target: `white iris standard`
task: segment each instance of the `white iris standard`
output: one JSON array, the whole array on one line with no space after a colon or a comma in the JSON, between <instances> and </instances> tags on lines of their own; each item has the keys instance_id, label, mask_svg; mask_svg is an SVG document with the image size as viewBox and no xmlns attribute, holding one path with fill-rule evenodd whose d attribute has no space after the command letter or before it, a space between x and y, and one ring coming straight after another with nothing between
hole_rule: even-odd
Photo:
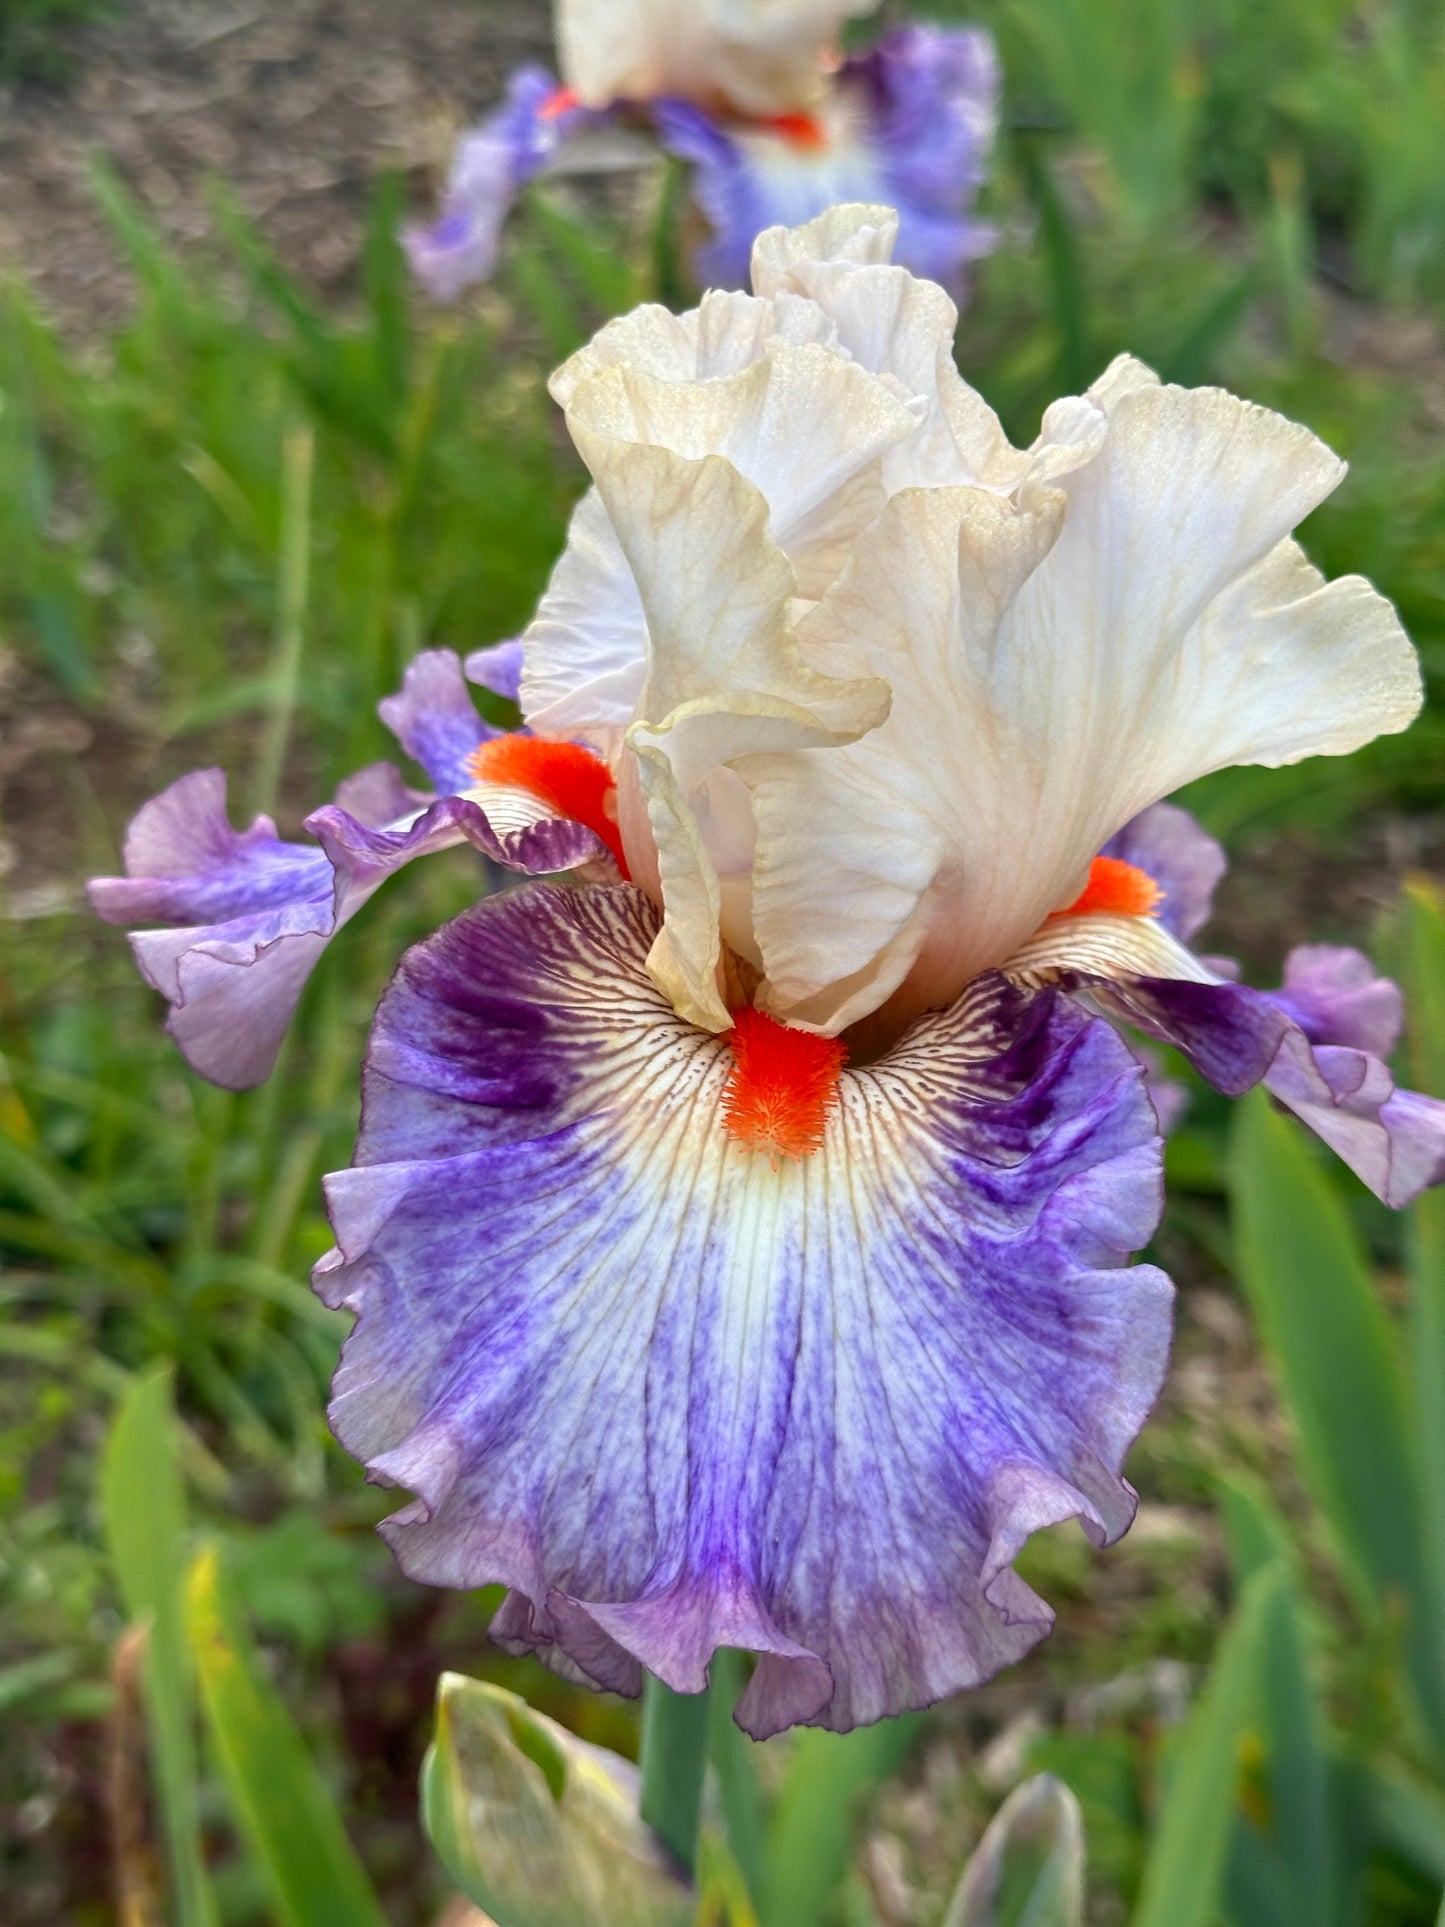
<instances>
[{"instance_id":1,"label":"white iris standard","mask_svg":"<svg viewBox=\"0 0 1445 1927\"><path fill-rule=\"evenodd\" d=\"M1421 703L1418 663L1391 605L1357 576L1326 583L1290 532L1341 481L1345 465L1306 428L1217 389L1182 390L1123 357L1085 395L1054 404L1033 447L1017 451L951 359L956 310L940 289L889 263L896 222L887 209L851 207L758 239L753 294L714 294L682 318L648 307L614 324L560 370L553 386L594 483L524 646L523 710L534 732L590 741L617 771L628 864L666 913L649 967L681 1016L724 1031L739 968L765 1011L830 1035L878 1014L885 1032L953 999L979 973L1003 966L1082 890L1102 844L1148 805L1209 770L1346 752L1409 723ZM1198 974L1155 953L1168 937L1147 918L1077 920L1076 938L1143 947L1133 967L1143 974Z\"/></svg>"}]
</instances>

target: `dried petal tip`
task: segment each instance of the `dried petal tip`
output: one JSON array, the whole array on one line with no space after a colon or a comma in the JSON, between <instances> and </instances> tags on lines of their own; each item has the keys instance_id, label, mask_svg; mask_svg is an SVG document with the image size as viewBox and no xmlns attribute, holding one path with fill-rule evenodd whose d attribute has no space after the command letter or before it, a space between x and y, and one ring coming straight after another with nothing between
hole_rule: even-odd
<instances>
[{"instance_id":1,"label":"dried petal tip","mask_svg":"<svg viewBox=\"0 0 1445 1927\"><path fill-rule=\"evenodd\" d=\"M724 1099L724 1124L730 1137L747 1149L766 1153L776 1168L779 1158L801 1158L821 1148L827 1115L837 1100L839 1078L848 1053L841 1041L790 1028L753 1007L740 1011L728 1039L736 1059Z\"/></svg>"}]
</instances>

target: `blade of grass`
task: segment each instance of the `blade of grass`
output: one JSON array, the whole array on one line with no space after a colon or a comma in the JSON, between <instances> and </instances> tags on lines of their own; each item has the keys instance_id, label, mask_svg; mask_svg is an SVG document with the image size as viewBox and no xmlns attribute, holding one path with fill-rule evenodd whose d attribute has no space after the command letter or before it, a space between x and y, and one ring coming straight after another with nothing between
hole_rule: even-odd
<instances>
[{"instance_id":1,"label":"blade of grass","mask_svg":"<svg viewBox=\"0 0 1445 1927\"><path fill-rule=\"evenodd\" d=\"M1441 1677L1420 1533L1420 1482L1407 1420L1408 1398L1392 1347L1392 1336L1357 1237L1342 1206L1295 1125L1275 1112L1262 1092L1238 1106L1231 1155L1237 1266L1277 1376L1298 1426L1303 1471L1330 1520L1362 1609L1372 1615L1404 1608L1413 1687L1433 1731L1445 1733L1445 1680Z\"/></svg>"},{"instance_id":2,"label":"blade of grass","mask_svg":"<svg viewBox=\"0 0 1445 1927\"><path fill-rule=\"evenodd\" d=\"M823 1920L845 1872L854 1842L853 1818L865 1792L897 1770L923 1725L918 1715L907 1715L842 1735L809 1728L799 1732L769 1831L766 1873L760 1916L762 1927L814 1927Z\"/></svg>"},{"instance_id":3,"label":"blade of grass","mask_svg":"<svg viewBox=\"0 0 1445 1927\"><path fill-rule=\"evenodd\" d=\"M1445 1800L1438 1788L1405 1778L1396 1772L1364 1767L1356 1772L1354 1789L1366 1812L1373 1835L1378 1843L1420 1870L1432 1881L1445 1880Z\"/></svg>"},{"instance_id":4,"label":"blade of grass","mask_svg":"<svg viewBox=\"0 0 1445 1927\"><path fill-rule=\"evenodd\" d=\"M1220 1907L1239 1778L1239 1743L1252 1713L1266 1619L1287 1575L1273 1563L1249 1580L1233 1619L1220 1642L1208 1681L1180 1736L1174 1755L1174 1766L1144 1870L1133 1927L1212 1927Z\"/></svg>"},{"instance_id":5,"label":"blade of grass","mask_svg":"<svg viewBox=\"0 0 1445 1927\"><path fill-rule=\"evenodd\" d=\"M386 1927L384 1915L337 1814L336 1803L312 1762L277 1690L264 1677L249 1646L222 1601L218 1553L209 1547L191 1565L187 1586L189 1627L208 1722L237 1817L267 1876L278 1914L287 1927Z\"/></svg>"},{"instance_id":6,"label":"blade of grass","mask_svg":"<svg viewBox=\"0 0 1445 1927\"><path fill-rule=\"evenodd\" d=\"M1059 193L1048 160L1038 137L1024 137L1017 142L1023 174L1038 216L1040 240L1058 338L1056 390L1064 394L1082 393L1092 378L1087 305L1080 254L1071 218Z\"/></svg>"},{"instance_id":7,"label":"blade of grass","mask_svg":"<svg viewBox=\"0 0 1445 1927\"><path fill-rule=\"evenodd\" d=\"M315 434L310 425L297 425L287 430L283 441L277 623L273 663L274 705L260 745L254 785L255 808L273 811L294 720L305 633L311 550L311 501Z\"/></svg>"},{"instance_id":8,"label":"blade of grass","mask_svg":"<svg viewBox=\"0 0 1445 1927\"><path fill-rule=\"evenodd\" d=\"M1221 1498L1232 1567L1240 1589L1275 1562L1286 1577L1265 1602L1261 1631L1261 1670L1257 1687L1266 1797L1257 1845L1272 1858L1292 1915L1324 1927L1342 1916L1343 1895L1353 1892L1353 1871L1347 1881L1342 1864L1345 1843L1331 1821L1329 1772L1319 1707L1310 1681L1306 1638L1292 1577L1298 1561L1285 1522L1261 1487L1241 1479L1221 1480Z\"/></svg>"},{"instance_id":9,"label":"blade of grass","mask_svg":"<svg viewBox=\"0 0 1445 1927\"><path fill-rule=\"evenodd\" d=\"M766 1840L764 1808L755 1760L756 1744L743 1733L731 1716L747 1679L741 1653L720 1648L713 1658L710 1752L718 1786L729 1845L755 1907L763 1891Z\"/></svg>"},{"instance_id":10,"label":"blade of grass","mask_svg":"<svg viewBox=\"0 0 1445 1927\"><path fill-rule=\"evenodd\" d=\"M650 1673L644 1681L642 1736L640 1754L640 1813L690 1880L695 1867L701 1802L708 1752L710 1691L690 1695L675 1692Z\"/></svg>"},{"instance_id":11,"label":"blade of grass","mask_svg":"<svg viewBox=\"0 0 1445 1927\"><path fill-rule=\"evenodd\" d=\"M1422 1534L1430 1586L1429 1618L1439 1641L1445 1642L1445 1189L1427 1191L1412 1210L1410 1227L1411 1281L1409 1327L1423 1491ZM1445 1094L1445 907L1431 885L1422 879L1407 884L1401 905L1399 951L1409 1019L1407 1041L1411 1078L1420 1089L1432 1095ZM1445 1726L1436 1726L1436 1742L1445 1752ZM1445 1672L1445 1657L1439 1658L1440 1671Z\"/></svg>"},{"instance_id":12,"label":"blade of grass","mask_svg":"<svg viewBox=\"0 0 1445 1927\"><path fill-rule=\"evenodd\" d=\"M200 1832L192 1692L182 1601L184 1565L184 1506L169 1366L159 1365L137 1377L121 1401L101 1463L101 1507L106 1534L129 1616L148 1629L143 1674L154 1780L166 1843L176 1927L212 1927L218 1917L205 1872Z\"/></svg>"}]
</instances>

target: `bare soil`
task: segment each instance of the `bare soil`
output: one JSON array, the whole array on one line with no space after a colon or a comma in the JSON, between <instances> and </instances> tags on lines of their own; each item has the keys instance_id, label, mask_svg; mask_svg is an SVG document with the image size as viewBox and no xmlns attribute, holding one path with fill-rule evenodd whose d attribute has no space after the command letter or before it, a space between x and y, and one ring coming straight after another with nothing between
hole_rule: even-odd
<instances>
[{"instance_id":1,"label":"bare soil","mask_svg":"<svg viewBox=\"0 0 1445 1927\"><path fill-rule=\"evenodd\" d=\"M498 95L506 72L525 58L549 59L550 30L547 0L120 0L115 17L70 31L71 78L63 88L20 87L0 94L0 270L22 270L66 329L86 334L113 324L127 309L129 286L90 190L96 162L107 163L137 192L167 237L182 247L203 241L212 224L205 197L208 177L227 182L289 265L326 292L343 293L354 270L369 181L383 165L413 173L420 198L458 128Z\"/></svg>"}]
</instances>

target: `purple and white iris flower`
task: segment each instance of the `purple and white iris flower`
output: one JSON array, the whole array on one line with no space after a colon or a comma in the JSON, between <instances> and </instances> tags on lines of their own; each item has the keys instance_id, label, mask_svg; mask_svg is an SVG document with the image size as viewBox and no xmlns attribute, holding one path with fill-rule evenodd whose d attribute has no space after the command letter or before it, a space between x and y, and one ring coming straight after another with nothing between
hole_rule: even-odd
<instances>
[{"instance_id":1,"label":"purple and white iris flower","mask_svg":"<svg viewBox=\"0 0 1445 1927\"><path fill-rule=\"evenodd\" d=\"M415 271L433 297L448 302L493 272L503 223L518 189L552 163L573 137L611 121L643 126L693 170L693 197L711 232L696 261L699 279L712 288L745 285L753 239L772 224L800 224L839 202L887 202L900 213L898 256L910 268L961 292L965 265L990 247L991 231L970 213L994 134L999 80L992 40L982 30L913 25L887 35L868 51L844 59L838 41L846 17L872 12L879 0L557 0L557 32L562 82L536 66L515 73L502 104L457 146L439 220L404 237Z\"/></svg>"},{"instance_id":2,"label":"purple and white iris flower","mask_svg":"<svg viewBox=\"0 0 1445 1927\"><path fill-rule=\"evenodd\" d=\"M1396 1089L1385 1065L1400 999L1355 951L1297 950L1280 991L1256 992L1194 949L1224 857L1167 793L1220 766L1342 754L1409 723L1421 700L1416 659L1391 606L1359 577L1326 582L1290 536L1344 470L1309 430L1218 390L1172 388L1126 357L1017 450L952 363L953 303L891 260L895 215L856 205L757 240L751 294L714 292L683 317L649 306L609 325L552 382L593 481L521 650L522 733L496 736L475 717L456 657L430 651L383 711L432 790L373 769L309 819L314 847L228 827L218 773L187 777L140 813L126 853L130 877L93 886L103 916L166 925L133 940L191 1061L225 1083L261 1076L318 951L392 868L461 838L518 872L570 872L486 898L404 957L374 1020L355 1163L326 1186L337 1246L316 1271L321 1296L357 1315L335 1383L334 1429L374 1479L417 1495L383 1527L407 1573L433 1585L510 1587L494 1635L597 1685L634 1693L644 1670L694 1692L720 1644L760 1656L738 1716L758 1736L801 1721L845 1729L979 1683L1032 1648L1052 1616L1011 1564L1031 1532L1073 1516L1100 1546L1126 1531L1136 1504L1121 1467L1166 1370L1172 1288L1153 1265L1130 1265L1161 1209L1160 1135L1140 1064L1108 1018L1177 1048L1227 1093L1264 1081L1393 1205L1445 1175L1445 1104ZM515 651L477 657L477 678L510 688Z\"/></svg>"}]
</instances>

